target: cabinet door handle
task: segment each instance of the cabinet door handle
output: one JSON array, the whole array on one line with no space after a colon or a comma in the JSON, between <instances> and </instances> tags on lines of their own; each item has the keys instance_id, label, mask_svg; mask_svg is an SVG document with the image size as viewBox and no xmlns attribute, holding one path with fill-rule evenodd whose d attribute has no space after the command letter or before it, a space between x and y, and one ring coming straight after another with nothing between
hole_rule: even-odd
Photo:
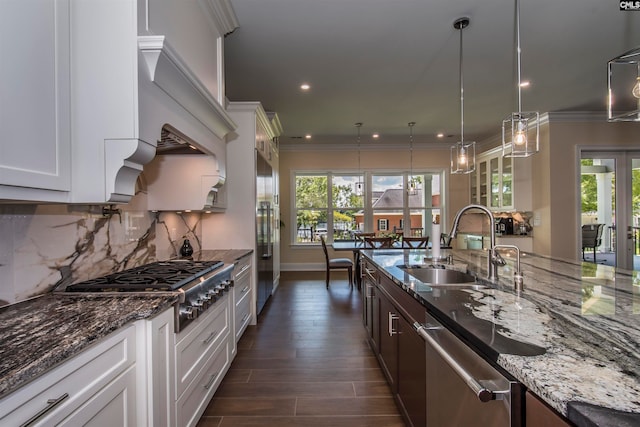
<instances>
[{"instance_id":1,"label":"cabinet door handle","mask_svg":"<svg viewBox=\"0 0 640 427\"><path fill-rule=\"evenodd\" d=\"M58 398L54 399L47 399L47 406L41 410L28 420L19 427L25 427L30 426L36 422L42 417L60 404L69 397L69 393L65 393Z\"/></svg>"},{"instance_id":2,"label":"cabinet door handle","mask_svg":"<svg viewBox=\"0 0 640 427\"><path fill-rule=\"evenodd\" d=\"M217 377L219 372L215 372L215 373L211 375L208 381L203 387L208 390L210 388L214 381Z\"/></svg>"},{"instance_id":3,"label":"cabinet door handle","mask_svg":"<svg viewBox=\"0 0 640 427\"><path fill-rule=\"evenodd\" d=\"M240 271L236 274L236 277L240 275L250 267L250 265L244 265Z\"/></svg>"},{"instance_id":4,"label":"cabinet door handle","mask_svg":"<svg viewBox=\"0 0 640 427\"><path fill-rule=\"evenodd\" d=\"M397 335L398 333L394 328L393 322L399 319L399 316L389 311L388 316L388 332L390 336Z\"/></svg>"},{"instance_id":5,"label":"cabinet door handle","mask_svg":"<svg viewBox=\"0 0 640 427\"><path fill-rule=\"evenodd\" d=\"M249 286L245 286L241 291L241 293L246 293L250 288Z\"/></svg>"},{"instance_id":6,"label":"cabinet door handle","mask_svg":"<svg viewBox=\"0 0 640 427\"><path fill-rule=\"evenodd\" d=\"M248 313L246 314L245 314L241 320L241 323L243 323L249 318L250 314Z\"/></svg>"},{"instance_id":7,"label":"cabinet door handle","mask_svg":"<svg viewBox=\"0 0 640 427\"><path fill-rule=\"evenodd\" d=\"M203 340L203 344L208 344L217 336L219 331L215 330L217 331L213 331L207 338Z\"/></svg>"}]
</instances>

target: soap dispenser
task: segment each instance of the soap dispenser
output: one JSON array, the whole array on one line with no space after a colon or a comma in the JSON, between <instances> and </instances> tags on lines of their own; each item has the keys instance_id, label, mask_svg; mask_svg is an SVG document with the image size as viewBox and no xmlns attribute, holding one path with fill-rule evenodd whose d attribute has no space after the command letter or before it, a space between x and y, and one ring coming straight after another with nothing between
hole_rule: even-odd
<instances>
[{"instance_id":1,"label":"soap dispenser","mask_svg":"<svg viewBox=\"0 0 640 427\"><path fill-rule=\"evenodd\" d=\"M180 253L182 257L187 258L185 257L190 257L193 253L193 248L190 243L188 239L185 239L181 248L180 249Z\"/></svg>"}]
</instances>

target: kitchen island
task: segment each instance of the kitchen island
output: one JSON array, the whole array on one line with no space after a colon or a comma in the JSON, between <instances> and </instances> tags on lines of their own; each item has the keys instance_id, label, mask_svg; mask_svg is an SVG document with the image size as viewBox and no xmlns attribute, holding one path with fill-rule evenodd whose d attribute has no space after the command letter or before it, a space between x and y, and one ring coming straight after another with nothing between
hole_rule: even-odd
<instances>
[{"instance_id":1,"label":"kitchen island","mask_svg":"<svg viewBox=\"0 0 640 427\"><path fill-rule=\"evenodd\" d=\"M362 251L363 256L396 285L419 302L444 325L467 342L486 359L511 375L546 403L578 426L610 426L640 425L640 289L636 273L621 271L607 266L551 259L533 255L523 255L521 261L524 278L524 292L517 294L513 285L513 262L499 269L500 279L493 283L486 281L486 252L473 250L445 251L454 256L454 265L463 266L478 277L485 287L451 288L432 287L415 279L398 265L424 264L425 250L389 250L385 251Z\"/></svg>"}]
</instances>

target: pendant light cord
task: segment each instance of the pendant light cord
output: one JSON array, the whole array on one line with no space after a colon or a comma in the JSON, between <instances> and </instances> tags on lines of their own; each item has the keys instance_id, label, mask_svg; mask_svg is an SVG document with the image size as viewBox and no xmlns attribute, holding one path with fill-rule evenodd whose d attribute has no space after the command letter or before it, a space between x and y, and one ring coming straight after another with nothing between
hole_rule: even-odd
<instances>
[{"instance_id":1,"label":"pendant light cord","mask_svg":"<svg viewBox=\"0 0 640 427\"><path fill-rule=\"evenodd\" d=\"M463 77L463 33L464 25L460 25L460 55L459 59L460 93L460 98L461 120L461 143L464 144L464 100Z\"/></svg>"},{"instance_id":2,"label":"pendant light cord","mask_svg":"<svg viewBox=\"0 0 640 427\"><path fill-rule=\"evenodd\" d=\"M516 4L516 32L517 54L517 68L518 90L518 110L519 114L522 110L521 103L521 58L520 35L520 4L519 0L515 0Z\"/></svg>"}]
</instances>

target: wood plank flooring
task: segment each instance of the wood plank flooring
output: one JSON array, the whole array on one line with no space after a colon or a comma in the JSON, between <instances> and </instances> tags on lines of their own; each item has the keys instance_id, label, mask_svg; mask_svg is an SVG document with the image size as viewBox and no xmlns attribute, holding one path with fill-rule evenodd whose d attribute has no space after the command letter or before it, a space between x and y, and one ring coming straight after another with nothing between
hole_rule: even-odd
<instances>
[{"instance_id":1,"label":"wood plank flooring","mask_svg":"<svg viewBox=\"0 0 640 427\"><path fill-rule=\"evenodd\" d=\"M222 383L198 424L199 427L242 427L249 426L312 427L328 426L337 427L405 427L375 357L366 343L365 332L361 319L361 295L357 288L350 289L345 275L333 272L330 288L326 290L323 272L283 272L277 292L273 295L258 319L258 325L249 327L239 342L238 353Z\"/></svg>"}]
</instances>

